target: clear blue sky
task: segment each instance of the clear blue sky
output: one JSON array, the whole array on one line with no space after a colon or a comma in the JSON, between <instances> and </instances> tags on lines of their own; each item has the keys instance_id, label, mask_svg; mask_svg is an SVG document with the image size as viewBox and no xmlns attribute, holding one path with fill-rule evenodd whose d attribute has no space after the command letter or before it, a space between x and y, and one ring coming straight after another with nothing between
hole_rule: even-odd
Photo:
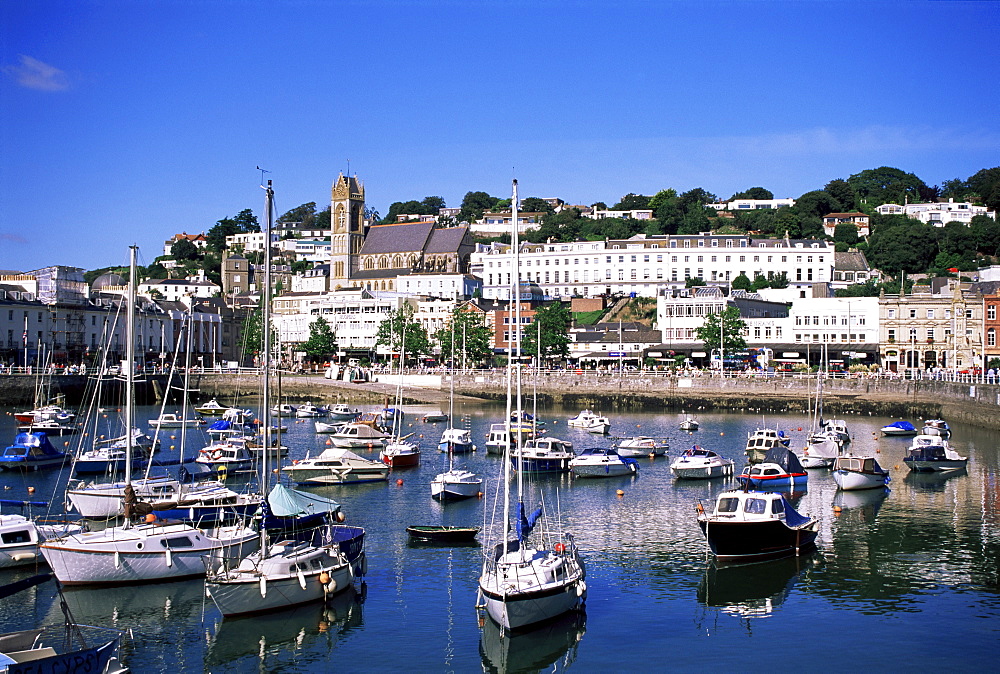
<instances>
[{"instance_id":1,"label":"clear blue sky","mask_svg":"<svg viewBox=\"0 0 1000 674\"><path fill-rule=\"evenodd\" d=\"M615 202L626 193L702 187L722 197L758 184L780 197L795 196L868 168L893 165L934 184L1000 164L1000 4L993 2L671 2L664 0L402 0L330 1L152 0L2 0L0 9L0 269L28 270L52 264L94 268L125 262L127 243L139 243L143 263L151 263L173 233L201 231L247 207L262 212L259 165L272 171L279 213L308 201L327 204L331 182L348 167L365 182L368 202L384 214L391 202L437 195L456 207L468 190L508 197L511 176L519 177L521 196L559 197L571 203Z\"/></svg>"}]
</instances>

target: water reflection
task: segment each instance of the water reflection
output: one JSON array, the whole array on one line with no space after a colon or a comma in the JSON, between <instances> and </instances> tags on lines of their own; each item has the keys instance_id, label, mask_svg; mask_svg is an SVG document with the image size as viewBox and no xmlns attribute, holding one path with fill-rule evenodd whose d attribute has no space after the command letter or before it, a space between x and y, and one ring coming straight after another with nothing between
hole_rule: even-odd
<instances>
[{"instance_id":1,"label":"water reflection","mask_svg":"<svg viewBox=\"0 0 1000 674\"><path fill-rule=\"evenodd\" d=\"M874 521L875 517L891 490L887 488L880 489L856 490L838 490L835 494L833 500L833 508L841 508L839 519L844 519L846 514L857 517L866 522Z\"/></svg>"},{"instance_id":2,"label":"water reflection","mask_svg":"<svg viewBox=\"0 0 1000 674\"><path fill-rule=\"evenodd\" d=\"M582 611L574 611L527 632L511 633L503 630L493 621L486 617L482 630L479 649L484 671L508 674L516 672L537 672L550 667L555 671L567 668L575 662L577 655L577 645L582 639L586 630L586 614Z\"/></svg>"},{"instance_id":3,"label":"water reflection","mask_svg":"<svg viewBox=\"0 0 1000 674\"><path fill-rule=\"evenodd\" d=\"M904 482L908 485L922 491L944 491L949 480L967 475L967 468L963 467L957 470L936 472L917 472L911 471L904 478Z\"/></svg>"},{"instance_id":4,"label":"water reflection","mask_svg":"<svg viewBox=\"0 0 1000 674\"><path fill-rule=\"evenodd\" d=\"M362 606L366 588L362 583L360 592L352 588L331 597L326 603L318 603L261 615L220 621L213 635L207 632L207 649L204 665L206 671L251 671L270 672L279 669L284 662L298 658L317 657L317 643L325 640L330 650L351 631L363 625Z\"/></svg>"},{"instance_id":5,"label":"water reflection","mask_svg":"<svg viewBox=\"0 0 1000 674\"><path fill-rule=\"evenodd\" d=\"M770 617L778 606L785 600L802 571L816 565L819 557L817 553L752 564L724 564L713 560L708 563L697 591L697 600L705 606L719 608L723 613L744 618L759 618Z\"/></svg>"}]
</instances>

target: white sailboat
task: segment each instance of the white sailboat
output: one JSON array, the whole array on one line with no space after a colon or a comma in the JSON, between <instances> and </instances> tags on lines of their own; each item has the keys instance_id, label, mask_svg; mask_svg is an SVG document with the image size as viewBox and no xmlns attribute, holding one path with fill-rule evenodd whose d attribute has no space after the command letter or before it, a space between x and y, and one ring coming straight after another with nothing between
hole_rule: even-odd
<instances>
[{"instance_id":1,"label":"white sailboat","mask_svg":"<svg viewBox=\"0 0 1000 674\"><path fill-rule=\"evenodd\" d=\"M452 367L449 410L449 428L443 433L439 446L442 452L447 452L449 463L449 470L439 474L431 481L431 496L439 500L458 500L477 496L482 491L482 479L471 471L454 467L454 457L456 453L463 453L472 450L471 432L455 428L451 425L454 418L454 372ZM452 329L452 362L454 362L454 329Z\"/></svg>"},{"instance_id":2,"label":"white sailboat","mask_svg":"<svg viewBox=\"0 0 1000 674\"><path fill-rule=\"evenodd\" d=\"M330 535L325 544L317 545L311 540L286 539L282 535L277 542L268 542L266 522L261 522L261 549L242 559L235 568L223 568L209 572L206 578L206 591L223 615L232 616L280 609L321 600L329 595L346 589L353 582L354 574L351 562ZM263 311L263 405L264 459L261 471L262 484L266 484L269 476L268 455L272 452L270 440L271 429L269 411L271 352L270 309L271 305L270 246L265 254L265 276L261 304ZM273 219L273 191L269 180L266 192L266 240L270 240ZM321 527L329 531L331 523L328 519ZM270 508L264 508L265 515L269 515Z\"/></svg>"},{"instance_id":3,"label":"white sailboat","mask_svg":"<svg viewBox=\"0 0 1000 674\"><path fill-rule=\"evenodd\" d=\"M585 567L571 535L560 532L544 518L544 509L540 507L529 514L524 503L524 470L517 471L516 494L511 495L511 447L505 451L501 532L484 550L485 555L479 583L480 604L494 621L505 629L516 630L540 623L582 606L586 597ZM508 359L507 422L509 426L512 413L521 418L521 367L514 369L514 355L520 355L521 333L516 330ZM514 325L520 325L519 240L517 226L517 183L515 179L512 200L513 221L512 246L514 261L510 299L514 312ZM511 512L513 504L517 514Z\"/></svg>"},{"instance_id":4,"label":"white sailboat","mask_svg":"<svg viewBox=\"0 0 1000 674\"><path fill-rule=\"evenodd\" d=\"M402 432L403 418L401 414L392 416L391 436L380 453L380 460L391 468L411 467L419 464L421 450L418 442L410 440L414 432L404 436ZM396 392L395 409L402 409L402 396L403 366L405 355L405 339L401 345L401 353L399 375ZM406 337L404 332L400 337Z\"/></svg>"},{"instance_id":5,"label":"white sailboat","mask_svg":"<svg viewBox=\"0 0 1000 674\"><path fill-rule=\"evenodd\" d=\"M41 547L42 553L59 581L65 585L84 584L121 584L151 582L201 576L205 574L206 565L244 557L259 545L256 532L240 524L222 527L210 532L179 522L158 522L150 505L138 503L131 485L131 455L133 448L130 434L126 434L125 493L125 521L123 525L106 528L101 531L70 534L46 541ZM137 283L136 246L130 248L130 271L126 331L126 429L134 428L135 330L136 287ZM138 525L131 522L131 515L148 512L148 520Z\"/></svg>"}]
</instances>

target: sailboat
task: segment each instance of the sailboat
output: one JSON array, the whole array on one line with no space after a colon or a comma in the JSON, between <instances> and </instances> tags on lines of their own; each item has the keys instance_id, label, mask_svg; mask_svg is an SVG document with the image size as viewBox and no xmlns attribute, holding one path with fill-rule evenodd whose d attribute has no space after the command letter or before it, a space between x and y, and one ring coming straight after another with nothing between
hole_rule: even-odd
<instances>
[{"instance_id":1,"label":"sailboat","mask_svg":"<svg viewBox=\"0 0 1000 674\"><path fill-rule=\"evenodd\" d=\"M454 371L452 367L451 376L449 412L449 428L444 431L439 446L440 451L447 452L449 460L449 470L438 475L431 481L431 493L433 498L441 500L457 500L479 495L482 488L482 478L467 469L456 469L454 465L454 454L472 451L471 431L456 429L451 425L454 415ZM451 357L454 364L454 327L453 325Z\"/></svg>"},{"instance_id":2,"label":"sailboat","mask_svg":"<svg viewBox=\"0 0 1000 674\"><path fill-rule=\"evenodd\" d=\"M511 494L511 447L505 450L501 534L485 547L483 565L479 583L480 606L484 608L492 620L505 629L516 630L534 625L583 606L587 593L585 566L571 535L561 533L544 518L544 508L540 507L529 514L524 503L524 470L517 470L516 494ZM509 350L507 372L507 424L514 413L519 418L523 415L521 393L521 368L514 366L515 357L519 357L521 349L521 330L516 330ZM514 325L520 325L520 296L517 180L513 184L512 207L512 248L514 259L510 299L514 312ZM541 529L540 533L531 535L536 527Z\"/></svg>"},{"instance_id":3,"label":"sailboat","mask_svg":"<svg viewBox=\"0 0 1000 674\"><path fill-rule=\"evenodd\" d=\"M803 468L828 468L832 466L837 457L843 453L844 440L840 433L829 426L827 422L823 422L823 392L822 387L823 375L822 371L817 371L817 379L816 398L813 410L813 427L807 439L807 445L799 459Z\"/></svg>"},{"instance_id":4,"label":"sailboat","mask_svg":"<svg viewBox=\"0 0 1000 674\"><path fill-rule=\"evenodd\" d=\"M179 521L158 521L149 504L139 502L131 485L131 455L133 448L130 434L127 433L124 489L125 521L123 525L110 527L100 531L69 534L46 541L41 547L42 553L59 581L64 585L85 584L121 584L151 582L201 576L205 574L206 564L216 564L227 559L244 557L259 545L256 533L242 524L223 526L210 532ZM137 248L131 245L126 328L125 392L126 429L134 428L136 325ZM133 523L132 518L139 515L148 515L142 523Z\"/></svg>"},{"instance_id":5,"label":"sailboat","mask_svg":"<svg viewBox=\"0 0 1000 674\"><path fill-rule=\"evenodd\" d=\"M206 578L206 592L225 617L280 609L321 600L350 586L354 578L354 569L348 557L336 542L330 529L332 513L328 510L311 529L325 539L317 540L310 535L308 540L286 535L286 529L304 523L308 516L283 525L275 541L269 540L267 520L272 517L270 503L262 503L263 517L260 533L260 549L239 561L235 568L223 568L209 572ZM270 245L265 255L265 276L261 302L263 312L262 327L263 357L262 426L265 438L260 482L266 485L270 475L268 457L273 452L269 437L272 431L270 421L270 402L271 336L270 313L271 306ZM269 180L266 190L266 240L270 241L273 218L273 190ZM269 496L284 497L285 502L296 493L277 484Z\"/></svg>"},{"instance_id":6,"label":"sailboat","mask_svg":"<svg viewBox=\"0 0 1000 674\"><path fill-rule=\"evenodd\" d=\"M397 468L417 466L420 460L420 447L418 443L409 440L414 434L402 435L403 415L399 414L392 415L391 436L387 441L380 453L380 460L391 468ZM396 394L395 409L402 409L402 394L403 366L405 355L405 320L401 329L401 352L399 374Z\"/></svg>"}]
</instances>

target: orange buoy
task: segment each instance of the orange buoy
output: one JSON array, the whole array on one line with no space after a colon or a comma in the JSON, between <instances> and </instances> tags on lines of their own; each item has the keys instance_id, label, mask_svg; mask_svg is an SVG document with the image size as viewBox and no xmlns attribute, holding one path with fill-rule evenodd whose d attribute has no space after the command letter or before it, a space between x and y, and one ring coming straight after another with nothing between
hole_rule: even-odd
<instances>
[{"instance_id":1,"label":"orange buoy","mask_svg":"<svg viewBox=\"0 0 1000 674\"><path fill-rule=\"evenodd\" d=\"M797 430L798 431L802 431L802 427L798 427Z\"/></svg>"},{"instance_id":2,"label":"orange buoy","mask_svg":"<svg viewBox=\"0 0 1000 674\"><path fill-rule=\"evenodd\" d=\"M28 493L34 493L35 491L35 487L33 486L28 486L27 489Z\"/></svg>"},{"instance_id":3,"label":"orange buoy","mask_svg":"<svg viewBox=\"0 0 1000 674\"><path fill-rule=\"evenodd\" d=\"M480 498L482 498L484 495L485 494L481 491L477 493L477 497Z\"/></svg>"},{"instance_id":4,"label":"orange buoy","mask_svg":"<svg viewBox=\"0 0 1000 674\"><path fill-rule=\"evenodd\" d=\"M555 551L560 553L565 552L566 548L566 546L562 543L557 543L554 547Z\"/></svg>"},{"instance_id":5,"label":"orange buoy","mask_svg":"<svg viewBox=\"0 0 1000 674\"><path fill-rule=\"evenodd\" d=\"M626 493L622 490L620 489L616 491L616 495L620 498L624 496L625 494Z\"/></svg>"},{"instance_id":6,"label":"orange buoy","mask_svg":"<svg viewBox=\"0 0 1000 674\"><path fill-rule=\"evenodd\" d=\"M842 511L842 507L838 505L834 505L833 507L833 511L838 514Z\"/></svg>"},{"instance_id":7,"label":"orange buoy","mask_svg":"<svg viewBox=\"0 0 1000 674\"><path fill-rule=\"evenodd\" d=\"M720 432L720 436L724 436L725 435L724 432Z\"/></svg>"},{"instance_id":8,"label":"orange buoy","mask_svg":"<svg viewBox=\"0 0 1000 674\"><path fill-rule=\"evenodd\" d=\"M319 575L318 579L321 584L325 585L330 582L330 575L324 571Z\"/></svg>"},{"instance_id":9,"label":"orange buoy","mask_svg":"<svg viewBox=\"0 0 1000 674\"><path fill-rule=\"evenodd\" d=\"M702 504L702 503L699 502L696 506L696 511L700 514L704 512L704 508Z\"/></svg>"},{"instance_id":10,"label":"orange buoy","mask_svg":"<svg viewBox=\"0 0 1000 674\"><path fill-rule=\"evenodd\" d=\"M332 445L332 439L330 439L328 438L325 444L328 445Z\"/></svg>"},{"instance_id":11,"label":"orange buoy","mask_svg":"<svg viewBox=\"0 0 1000 674\"><path fill-rule=\"evenodd\" d=\"M152 523L156 522L157 518L155 514L153 513L148 513L145 517L145 522L148 523Z\"/></svg>"},{"instance_id":12,"label":"orange buoy","mask_svg":"<svg viewBox=\"0 0 1000 674\"><path fill-rule=\"evenodd\" d=\"M404 483L403 479L399 478L401 479L397 479L396 482L397 486L402 486Z\"/></svg>"}]
</instances>

